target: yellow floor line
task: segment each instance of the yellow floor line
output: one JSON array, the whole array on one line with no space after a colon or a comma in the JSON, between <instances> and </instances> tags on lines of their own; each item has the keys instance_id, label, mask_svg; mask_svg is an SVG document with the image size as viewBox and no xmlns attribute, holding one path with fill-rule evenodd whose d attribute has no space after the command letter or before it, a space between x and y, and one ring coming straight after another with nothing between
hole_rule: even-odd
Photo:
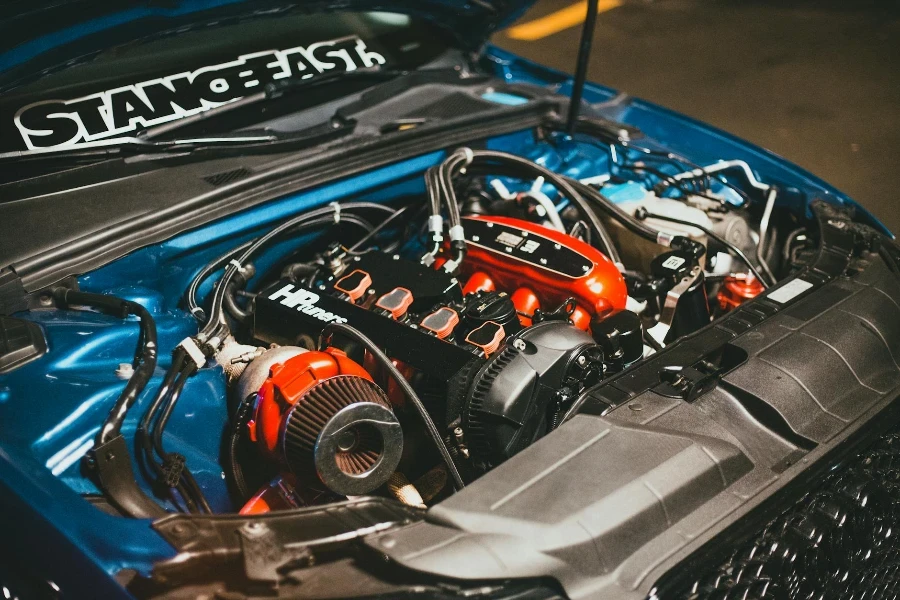
<instances>
[{"instance_id":1,"label":"yellow floor line","mask_svg":"<svg viewBox=\"0 0 900 600\"><path fill-rule=\"evenodd\" d=\"M506 31L506 36L512 39L527 41L537 40L578 25L585 20L587 8L587 1L583 0L570 6L552 13L546 16L512 27ZM608 11L622 5L623 0L597 0L599 12Z\"/></svg>"}]
</instances>

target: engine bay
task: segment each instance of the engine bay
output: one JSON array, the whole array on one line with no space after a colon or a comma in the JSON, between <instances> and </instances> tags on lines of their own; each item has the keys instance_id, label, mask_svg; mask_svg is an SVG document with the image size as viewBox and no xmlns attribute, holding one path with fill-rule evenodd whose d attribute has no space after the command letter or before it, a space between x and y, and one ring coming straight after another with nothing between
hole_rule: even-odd
<instances>
[{"instance_id":1,"label":"engine bay","mask_svg":"<svg viewBox=\"0 0 900 600\"><path fill-rule=\"evenodd\" d=\"M759 182L747 164L736 160L699 168L683 157L621 141L620 145L557 139L542 148L593 169L576 177L506 151L461 147L410 180L424 181L424 192L336 200L293 213L229 246L224 239L198 253L196 245L183 254L190 264L227 246L227 251L194 268L177 310L153 322L166 300L140 284L100 294L84 290L101 287L112 265L82 278L81 291L61 286L52 293L53 309L34 312L49 330L62 311L80 310L83 319L115 334L116 346L132 338L135 325L111 322L108 313L136 315L141 329L136 360L120 364L115 376L128 382L99 431L88 432L47 463L113 511L139 517L158 516L168 511L251 514L325 504L364 495L381 495L421 509L448 497L557 428L585 390L700 328L776 283L773 270L786 274L799 265L810 241L798 222L789 235L771 230L777 187ZM136 466L126 460L125 423L133 430ZM159 387L147 386L158 365L167 365ZM197 323L198 331L177 341L171 337L191 328L187 320ZM190 433L203 419L203 434Z\"/></svg>"},{"instance_id":2,"label":"engine bay","mask_svg":"<svg viewBox=\"0 0 900 600\"><path fill-rule=\"evenodd\" d=\"M20 362L10 366L0 393L20 388L55 401L32 415L27 403L1 403L6 422L27 423L19 433L46 472L108 515L156 518L172 513L258 515L376 495L414 510L436 506L570 420L590 389L707 326L811 263L818 240L802 210L811 193L799 179L765 177L742 158L726 156L703 165L601 117L584 117L575 136L550 128L511 134L434 153L355 176L336 185L308 189L241 211L134 252L40 294L24 319L3 318L31 331ZM664 377L678 394L705 374L673 371Z\"/></svg>"}]
</instances>

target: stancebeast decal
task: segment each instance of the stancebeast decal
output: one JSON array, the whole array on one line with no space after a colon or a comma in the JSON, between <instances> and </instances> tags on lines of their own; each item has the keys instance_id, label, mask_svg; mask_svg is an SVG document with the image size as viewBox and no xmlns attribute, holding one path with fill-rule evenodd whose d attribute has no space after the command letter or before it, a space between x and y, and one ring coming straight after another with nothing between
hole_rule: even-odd
<instances>
[{"instance_id":1,"label":"stancebeast decal","mask_svg":"<svg viewBox=\"0 0 900 600\"><path fill-rule=\"evenodd\" d=\"M381 54L369 50L364 42L354 36L283 50L258 52L240 56L234 61L200 68L196 70L142 82L69 100L45 100L28 105L17 111L14 121L28 149L68 146L118 135L192 115L241 98L250 93L261 91L266 84L282 79L309 79L326 71L348 72L360 68L385 64L386 60Z\"/></svg>"}]
</instances>

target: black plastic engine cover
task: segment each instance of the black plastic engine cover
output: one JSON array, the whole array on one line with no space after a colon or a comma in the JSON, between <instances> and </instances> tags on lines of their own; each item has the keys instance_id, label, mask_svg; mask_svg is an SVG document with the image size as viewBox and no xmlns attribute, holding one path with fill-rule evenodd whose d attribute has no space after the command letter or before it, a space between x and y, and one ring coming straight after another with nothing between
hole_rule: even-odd
<instances>
[{"instance_id":1,"label":"black plastic engine cover","mask_svg":"<svg viewBox=\"0 0 900 600\"><path fill-rule=\"evenodd\" d=\"M896 508L866 479L885 467L876 461L893 460L882 445L866 464L862 486L841 484L837 494L825 489L824 501L839 500L840 508L808 501L798 518L782 511L826 481L834 481L848 452L900 420L900 285L895 264L877 253L854 259L858 226L842 208L814 202L822 246L815 264L710 325L587 391L561 427L428 511L424 521L367 538L367 545L410 570L473 581L554 578L569 597L598 599L820 597L814 590L829 577L836 597L860 574L868 580L855 589L867 597L888 597L896 572L896 532L900 526ZM701 394L681 398L657 392L667 373L697 367L703 361L715 366L715 380ZM871 507L859 520L839 516L851 502ZM800 583L807 574L818 579L802 587L778 587ZM874 551L872 540L891 547L892 552ZM839 564L843 557L853 560L852 568ZM773 539L780 542L769 562Z\"/></svg>"},{"instance_id":2,"label":"black plastic engine cover","mask_svg":"<svg viewBox=\"0 0 900 600\"><path fill-rule=\"evenodd\" d=\"M591 336L567 322L551 321L533 325L515 336L480 369L473 379L466 400L466 409L463 414L463 427L474 461L484 468L497 465L527 447L549 430L551 402L562 399L565 392L564 383L579 357L587 364L587 350L597 348Z\"/></svg>"}]
</instances>

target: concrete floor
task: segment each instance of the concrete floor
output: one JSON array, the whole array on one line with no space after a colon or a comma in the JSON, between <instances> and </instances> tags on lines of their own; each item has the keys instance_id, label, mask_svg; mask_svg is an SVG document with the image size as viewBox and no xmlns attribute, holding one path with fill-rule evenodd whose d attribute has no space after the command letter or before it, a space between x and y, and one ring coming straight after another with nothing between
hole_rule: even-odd
<instances>
[{"instance_id":1,"label":"concrete floor","mask_svg":"<svg viewBox=\"0 0 900 600\"><path fill-rule=\"evenodd\" d=\"M685 113L770 149L827 180L874 212L895 232L900 232L900 3L896 0L805 1L769 0L628 0L624 5L599 15L589 79ZM495 44L541 63L569 71L573 68L580 29L575 27L533 42L514 41L501 33L494 37ZM570 5L573 0L540 0L520 22L531 20Z\"/></svg>"}]
</instances>

